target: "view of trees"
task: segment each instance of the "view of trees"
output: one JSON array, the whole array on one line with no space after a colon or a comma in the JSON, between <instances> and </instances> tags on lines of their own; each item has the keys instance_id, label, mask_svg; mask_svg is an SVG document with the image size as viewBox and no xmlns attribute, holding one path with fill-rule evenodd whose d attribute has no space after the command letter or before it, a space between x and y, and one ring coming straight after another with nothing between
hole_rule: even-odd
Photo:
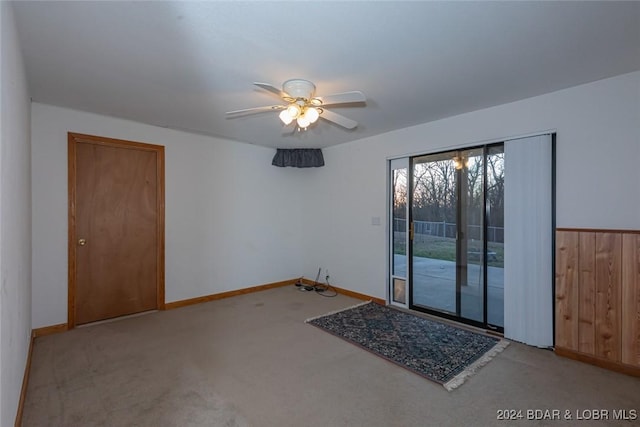
<instances>
[{"instance_id":1,"label":"view of trees","mask_svg":"<svg viewBox=\"0 0 640 427\"><path fill-rule=\"evenodd\" d=\"M487 158L487 197L488 213L487 222L489 227L504 227L504 154L503 147L497 147L489 150Z\"/></svg>"},{"instance_id":2,"label":"view of trees","mask_svg":"<svg viewBox=\"0 0 640 427\"><path fill-rule=\"evenodd\" d=\"M406 219L407 190L407 169L395 169L392 176L393 184L393 217L399 219Z\"/></svg>"},{"instance_id":3,"label":"view of trees","mask_svg":"<svg viewBox=\"0 0 640 427\"><path fill-rule=\"evenodd\" d=\"M465 193L464 200L465 204L466 222L471 227L476 227L479 233L483 212L483 158L481 149L463 152L466 156L456 160L440 157L432 160L425 156L423 163L414 163L413 176L413 218L414 222L443 223L445 228L436 233L417 229L415 233L436 234L449 238L451 233L455 236L456 210L458 201L457 184ZM489 147L487 158L487 188L488 226L502 228L504 223L504 156L503 147ZM393 179L394 196L393 201L394 219L406 219L407 187L407 172L403 169L394 170ZM498 234L492 240L502 241L502 233ZM456 164L461 168L461 174L457 173ZM445 225L452 224L451 228Z\"/></svg>"},{"instance_id":4,"label":"view of trees","mask_svg":"<svg viewBox=\"0 0 640 427\"><path fill-rule=\"evenodd\" d=\"M413 212L413 221L427 221L456 223L456 207L457 203L456 190L456 169L453 160L447 159L414 164L414 173Z\"/></svg>"}]
</instances>

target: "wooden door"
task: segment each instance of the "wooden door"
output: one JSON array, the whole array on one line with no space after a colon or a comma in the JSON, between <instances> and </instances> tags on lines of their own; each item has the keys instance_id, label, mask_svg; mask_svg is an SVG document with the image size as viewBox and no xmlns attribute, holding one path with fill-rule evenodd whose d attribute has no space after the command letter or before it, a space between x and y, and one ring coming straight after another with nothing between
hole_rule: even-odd
<instances>
[{"instance_id":1,"label":"wooden door","mask_svg":"<svg viewBox=\"0 0 640 427\"><path fill-rule=\"evenodd\" d=\"M164 308L164 147L147 144L69 133L69 306L68 327L135 313Z\"/></svg>"}]
</instances>

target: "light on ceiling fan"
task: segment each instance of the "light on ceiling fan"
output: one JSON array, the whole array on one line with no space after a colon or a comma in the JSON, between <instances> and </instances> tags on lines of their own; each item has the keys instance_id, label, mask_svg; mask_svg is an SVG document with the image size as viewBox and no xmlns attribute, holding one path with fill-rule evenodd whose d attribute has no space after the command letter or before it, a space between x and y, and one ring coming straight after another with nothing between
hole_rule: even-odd
<instances>
[{"instance_id":1,"label":"light on ceiling fan","mask_svg":"<svg viewBox=\"0 0 640 427\"><path fill-rule=\"evenodd\" d=\"M292 118L288 111L289 110L284 109L279 115L279 117L281 120L285 125L289 125L293 120L293 116Z\"/></svg>"},{"instance_id":2,"label":"light on ceiling fan","mask_svg":"<svg viewBox=\"0 0 640 427\"><path fill-rule=\"evenodd\" d=\"M317 108L313 107L300 106L300 105L294 103L289 105L286 109L281 112L279 116L282 122L286 125L289 125L295 118L299 128L304 129L318 120L319 116L319 112Z\"/></svg>"},{"instance_id":3,"label":"light on ceiling fan","mask_svg":"<svg viewBox=\"0 0 640 427\"><path fill-rule=\"evenodd\" d=\"M319 113L317 109L313 107L308 107L305 112L303 116L304 117L312 124L316 122L317 121L319 117Z\"/></svg>"},{"instance_id":4,"label":"light on ceiling fan","mask_svg":"<svg viewBox=\"0 0 640 427\"><path fill-rule=\"evenodd\" d=\"M297 123L299 128L306 129L311 123L308 118L304 115L297 118Z\"/></svg>"},{"instance_id":5,"label":"light on ceiling fan","mask_svg":"<svg viewBox=\"0 0 640 427\"><path fill-rule=\"evenodd\" d=\"M288 106L286 110L289 115L292 119L295 119L299 117L301 113L301 108L298 104L294 103L293 103Z\"/></svg>"},{"instance_id":6,"label":"light on ceiling fan","mask_svg":"<svg viewBox=\"0 0 640 427\"><path fill-rule=\"evenodd\" d=\"M301 108L298 104L292 103L286 109L281 112L279 116L282 122L286 125L290 124L293 120L300 117L301 113Z\"/></svg>"}]
</instances>

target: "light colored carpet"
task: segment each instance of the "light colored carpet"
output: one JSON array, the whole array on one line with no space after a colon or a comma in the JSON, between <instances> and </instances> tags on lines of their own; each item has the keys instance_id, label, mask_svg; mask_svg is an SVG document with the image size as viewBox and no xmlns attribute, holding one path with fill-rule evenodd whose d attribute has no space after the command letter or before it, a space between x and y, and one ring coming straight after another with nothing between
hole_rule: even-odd
<instances>
[{"instance_id":1,"label":"light colored carpet","mask_svg":"<svg viewBox=\"0 0 640 427\"><path fill-rule=\"evenodd\" d=\"M163 312L159 312L81 328L36 339L23 422L24 426L249 426L257 427L410 426L576 425L576 420L526 420L526 409L557 409L575 414L576 410L615 409L640 410L640 380L556 356L551 352L513 343L460 388L449 393L441 386L305 323L305 319L352 305L359 301L348 297L325 298L290 286ZM497 420L497 410L522 410L524 418L518 422ZM635 425L612 420L580 421L579 426L612 425Z\"/></svg>"}]
</instances>

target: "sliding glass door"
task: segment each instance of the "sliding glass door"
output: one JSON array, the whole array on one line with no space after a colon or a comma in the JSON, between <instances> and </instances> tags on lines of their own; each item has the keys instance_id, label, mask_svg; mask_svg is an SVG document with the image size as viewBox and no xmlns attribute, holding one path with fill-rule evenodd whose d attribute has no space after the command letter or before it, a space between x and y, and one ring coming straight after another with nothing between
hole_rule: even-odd
<instances>
[{"instance_id":1,"label":"sliding glass door","mask_svg":"<svg viewBox=\"0 0 640 427\"><path fill-rule=\"evenodd\" d=\"M484 319L484 299L485 295L484 280L485 273L484 222L484 163L483 148L458 151L458 159L456 163L457 191L459 195L457 211L459 227L456 241L457 245L457 256L456 261L457 277L458 315L463 318L483 323Z\"/></svg>"},{"instance_id":2,"label":"sliding glass door","mask_svg":"<svg viewBox=\"0 0 640 427\"><path fill-rule=\"evenodd\" d=\"M392 169L394 210L392 214L394 241L392 272L393 302L404 303L410 308L497 330L503 330L503 244L504 152L502 144L498 144L408 158L407 174L403 169ZM404 299L396 299L397 279L404 273L403 280ZM406 210L399 209L398 194L402 194L402 187L406 192L403 201ZM402 234L403 226L408 222L407 234Z\"/></svg>"},{"instance_id":3,"label":"sliding glass door","mask_svg":"<svg viewBox=\"0 0 640 427\"><path fill-rule=\"evenodd\" d=\"M505 178L504 157L504 144L487 148L485 173L486 179L485 193L486 207L486 240L487 271L486 280L487 298L486 302L487 312L487 322L489 326L496 326L504 329L504 200L505 196L504 189Z\"/></svg>"},{"instance_id":4,"label":"sliding glass door","mask_svg":"<svg viewBox=\"0 0 640 427\"><path fill-rule=\"evenodd\" d=\"M456 168L454 158L449 152L412 158L411 213L411 267L412 305L455 315L457 311L456 254L457 215L458 193L456 189Z\"/></svg>"}]
</instances>

